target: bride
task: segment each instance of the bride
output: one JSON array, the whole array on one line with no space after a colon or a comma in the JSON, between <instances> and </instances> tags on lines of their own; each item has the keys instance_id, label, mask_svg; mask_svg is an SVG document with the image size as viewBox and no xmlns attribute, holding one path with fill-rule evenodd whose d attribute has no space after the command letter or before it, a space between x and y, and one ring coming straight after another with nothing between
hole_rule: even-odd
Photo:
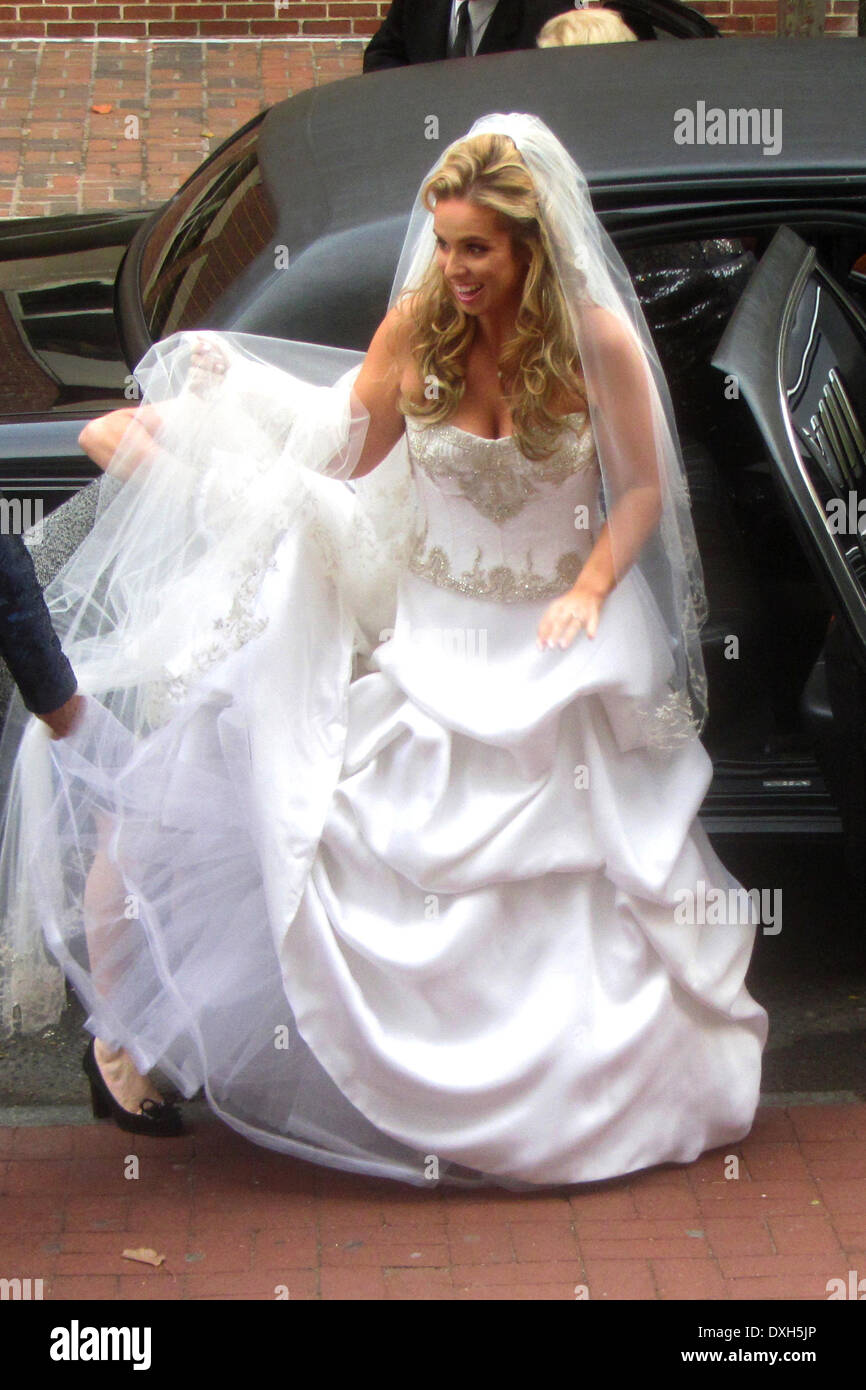
<instances>
[{"instance_id":1,"label":"bride","mask_svg":"<svg viewBox=\"0 0 866 1390\"><path fill-rule=\"evenodd\" d=\"M334 1167L405 1180L525 1187L599 1180L664 1162L682 1162L747 1135L757 1106L766 1016L743 985L755 927L701 922L684 908L702 885L736 889L696 819L712 770L698 737L706 712L699 634L705 600L668 391L625 269L593 214L581 171L537 117L491 115L445 152L418 192L388 312L365 356L240 334L179 334L151 349L137 370L143 403L88 425L81 443L106 472L96 527L46 592L86 699L78 728L59 742L13 709L3 745L14 766L3 846L4 1007L34 1027L56 1015L63 995L41 936L87 1006L94 1108L144 1132L177 1132L178 1115L147 1079L157 1066L186 1097L203 1088L213 1111L253 1141Z\"/></svg>"}]
</instances>

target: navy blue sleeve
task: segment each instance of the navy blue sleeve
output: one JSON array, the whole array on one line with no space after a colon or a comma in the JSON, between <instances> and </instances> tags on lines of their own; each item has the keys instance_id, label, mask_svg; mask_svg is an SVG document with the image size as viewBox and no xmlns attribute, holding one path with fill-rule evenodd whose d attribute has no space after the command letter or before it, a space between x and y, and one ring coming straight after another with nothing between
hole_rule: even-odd
<instances>
[{"instance_id":1,"label":"navy blue sleeve","mask_svg":"<svg viewBox=\"0 0 866 1390\"><path fill-rule=\"evenodd\" d=\"M410 61L403 30L404 8L405 0L393 0L385 19L377 32L373 35L368 43L363 56L363 69L364 73L400 66L408 65Z\"/></svg>"},{"instance_id":2,"label":"navy blue sleeve","mask_svg":"<svg viewBox=\"0 0 866 1390\"><path fill-rule=\"evenodd\" d=\"M59 708L76 692L77 684L71 665L62 650L40 588L29 552L20 536L0 534L0 655L7 665L27 708L36 715L48 714Z\"/></svg>"}]
</instances>

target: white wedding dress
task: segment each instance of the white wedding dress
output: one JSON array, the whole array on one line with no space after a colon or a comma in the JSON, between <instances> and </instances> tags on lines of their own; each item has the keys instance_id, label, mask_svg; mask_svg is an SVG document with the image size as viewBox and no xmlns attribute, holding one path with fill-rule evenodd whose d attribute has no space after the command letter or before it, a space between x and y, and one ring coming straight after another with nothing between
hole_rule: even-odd
<instances>
[{"instance_id":1,"label":"white wedding dress","mask_svg":"<svg viewBox=\"0 0 866 1390\"><path fill-rule=\"evenodd\" d=\"M255 1141L333 1166L409 1180L549 1185L595 1181L665 1162L683 1162L747 1135L756 1109L767 1020L744 986L755 927L678 922L679 896L699 884L736 889L695 819L712 775L709 757L696 738L672 752L648 745L634 711L664 697L670 657L650 596L636 570L627 574L605 603L596 638L581 635L566 649L538 650L535 633L547 605L572 584L600 526L599 472L588 420L576 414L555 455L539 464L521 456L513 439L484 440L453 425L406 425L422 523L400 582L395 626L349 679L324 580L316 588L302 547L279 549L258 593L248 640L204 672L172 718L146 736L129 762L129 735L94 698L76 735L54 744L34 725L51 756L51 816L64 815L56 788L92 776L85 750L92 733L113 730L124 775L93 786L93 805L109 813L114 902L126 906L89 961L79 921L47 926L51 946L90 1007L92 1029L131 1048L142 1071L158 1066L189 1096L203 1085L215 1112Z\"/></svg>"}]
</instances>

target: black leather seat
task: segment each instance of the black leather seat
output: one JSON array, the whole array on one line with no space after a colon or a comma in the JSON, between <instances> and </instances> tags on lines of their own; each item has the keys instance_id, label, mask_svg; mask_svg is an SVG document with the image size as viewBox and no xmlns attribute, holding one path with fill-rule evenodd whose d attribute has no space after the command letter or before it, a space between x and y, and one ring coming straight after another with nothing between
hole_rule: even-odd
<instances>
[{"instance_id":1,"label":"black leather seat","mask_svg":"<svg viewBox=\"0 0 866 1390\"><path fill-rule=\"evenodd\" d=\"M704 739L714 748L739 740L743 731L751 744L768 730L771 715L765 672L759 599L728 499L706 439L717 447L742 415L723 400L721 378L708 363L756 263L739 241L722 238L626 249L623 255L648 323L671 392L690 491L694 524L703 566L710 614L701 637L708 680L709 719ZM730 439L736 457L737 438Z\"/></svg>"},{"instance_id":2,"label":"black leather seat","mask_svg":"<svg viewBox=\"0 0 866 1390\"><path fill-rule=\"evenodd\" d=\"M702 632L702 646L707 673L709 717L704 739L714 748L748 733L750 744L758 731L767 731L771 719L760 598L737 532L735 520L715 463L706 447L693 439L681 439L683 457L690 490L693 520L703 567L710 616Z\"/></svg>"}]
</instances>

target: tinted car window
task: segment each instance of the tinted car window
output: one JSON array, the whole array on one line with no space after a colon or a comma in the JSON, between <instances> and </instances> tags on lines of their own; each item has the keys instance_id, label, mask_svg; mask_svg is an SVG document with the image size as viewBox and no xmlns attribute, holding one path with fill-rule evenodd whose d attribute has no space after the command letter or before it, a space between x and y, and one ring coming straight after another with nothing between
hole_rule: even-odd
<instances>
[{"instance_id":1,"label":"tinted car window","mask_svg":"<svg viewBox=\"0 0 866 1390\"><path fill-rule=\"evenodd\" d=\"M153 341L190 327L200 326L212 307L271 239L276 223L273 204L262 182L257 153L258 121L219 152L180 191L150 233L141 263L141 297L148 329Z\"/></svg>"}]
</instances>

